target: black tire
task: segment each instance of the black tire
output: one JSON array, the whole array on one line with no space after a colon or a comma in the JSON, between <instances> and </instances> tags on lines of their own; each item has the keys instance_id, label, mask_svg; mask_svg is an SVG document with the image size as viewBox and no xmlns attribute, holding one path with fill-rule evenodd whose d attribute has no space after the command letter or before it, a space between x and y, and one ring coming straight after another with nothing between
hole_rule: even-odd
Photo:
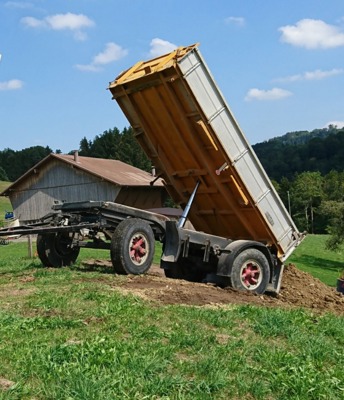
<instances>
[{"instance_id":1,"label":"black tire","mask_svg":"<svg viewBox=\"0 0 344 400\"><path fill-rule=\"evenodd\" d=\"M72 247L73 238L71 234L67 233L45 234L44 236L45 248L45 256L43 256L43 261L46 256L48 262L48 266L55 267L69 266L75 263L80 251L80 247Z\"/></svg>"},{"instance_id":2,"label":"black tire","mask_svg":"<svg viewBox=\"0 0 344 400\"><path fill-rule=\"evenodd\" d=\"M232 266L231 279L232 287L238 290L246 290L261 294L265 292L270 278L270 269L268 261L264 254L260 251L253 248L249 248L238 254L234 261Z\"/></svg>"},{"instance_id":3,"label":"black tire","mask_svg":"<svg viewBox=\"0 0 344 400\"><path fill-rule=\"evenodd\" d=\"M164 270L165 276L172 279L180 279L189 281L194 282L202 282L206 275L206 273L196 267L188 260L178 260L177 262L171 263L166 263L163 261L161 261L161 266Z\"/></svg>"},{"instance_id":4,"label":"black tire","mask_svg":"<svg viewBox=\"0 0 344 400\"><path fill-rule=\"evenodd\" d=\"M165 275L167 278L176 279L182 279L186 280L187 276L184 270L181 265L176 262L173 263L167 263L165 264L162 260L161 262L161 266L164 270ZM168 268L167 265L167 264L168 264Z\"/></svg>"},{"instance_id":5,"label":"black tire","mask_svg":"<svg viewBox=\"0 0 344 400\"><path fill-rule=\"evenodd\" d=\"M46 236L48 235L38 234L37 237L36 241L36 245L37 253L39 257L41 262L42 262L43 266L48 267L52 267L51 263L50 263L48 258L46 254Z\"/></svg>"},{"instance_id":6,"label":"black tire","mask_svg":"<svg viewBox=\"0 0 344 400\"><path fill-rule=\"evenodd\" d=\"M123 221L118 225L111 239L111 259L115 272L119 274L132 274L136 275L143 274L148 271L151 266L153 260L155 248L155 240L153 232L148 222L135 218L131 218Z\"/></svg>"}]
</instances>

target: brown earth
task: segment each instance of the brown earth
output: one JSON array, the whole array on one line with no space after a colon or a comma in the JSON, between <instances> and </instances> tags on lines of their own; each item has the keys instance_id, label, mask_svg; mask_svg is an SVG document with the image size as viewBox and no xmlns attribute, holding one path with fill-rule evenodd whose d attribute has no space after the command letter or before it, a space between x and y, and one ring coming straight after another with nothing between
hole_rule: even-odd
<instances>
[{"instance_id":1,"label":"brown earth","mask_svg":"<svg viewBox=\"0 0 344 400\"><path fill-rule=\"evenodd\" d=\"M221 288L212 284L194 283L182 280L177 280L166 278L162 269L157 265L153 265L146 275L127 275L116 288L126 293L132 293L150 301L162 304L178 304L202 306L210 305L215 306L229 304L246 304L271 307L296 308L302 308L311 310L317 313L324 313L329 312L344 315L344 296L340 293L308 274L297 269L295 265L289 264L285 268L280 292L278 296L274 296L266 294L262 295L246 292L237 291L231 288ZM98 260L89 260L87 266L106 266L111 267L111 263Z\"/></svg>"}]
</instances>

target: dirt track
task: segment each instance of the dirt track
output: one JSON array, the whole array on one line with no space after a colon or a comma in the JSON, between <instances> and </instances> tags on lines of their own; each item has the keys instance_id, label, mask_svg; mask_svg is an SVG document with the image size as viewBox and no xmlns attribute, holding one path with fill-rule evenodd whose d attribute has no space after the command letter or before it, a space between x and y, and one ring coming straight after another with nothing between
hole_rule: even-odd
<instances>
[{"instance_id":1,"label":"dirt track","mask_svg":"<svg viewBox=\"0 0 344 400\"><path fill-rule=\"evenodd\" d=\"M167 279L159 266L153 265L147 274L138 276L129 275L119 287L122 291L132 293L148 300L164 304L175 304L198 305L248 304L275 307L311 309L315 312L322 313L329 312L344 315L344 296L308 274L299 270L293 264L285 267L280 294L276 297L268 295L258 295L246 292L239 292L230 288L222 289L211 284L193 283L182 280ZM87 265L111 265L111 263L97 260L90 260Z\"/></svg>"}]
</instances>

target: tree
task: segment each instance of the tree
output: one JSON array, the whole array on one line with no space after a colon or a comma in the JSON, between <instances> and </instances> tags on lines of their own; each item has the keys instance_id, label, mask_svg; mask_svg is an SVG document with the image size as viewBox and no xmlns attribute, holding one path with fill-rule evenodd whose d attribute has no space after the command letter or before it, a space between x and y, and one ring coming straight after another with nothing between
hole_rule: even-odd
<instances>
[{"instance_id":1,"label":"tree","mask_svg":"<svg viewBox=\"0 0 344 400\"><path fill-rule=\"evenodd\" d=\"M7 181L9 180L6 173L4 169L0 166L0 181Z\"/></svg>"},{"instance_id":2,"label":"tree","mask_svg":"<svg viewBox=\"0 0 344 400\"><path fill-rule=\"evenodd\" d=\"M122 133L118 151L118 159L136 167L145 170L149 172L151 169L151 162L146 155L138 143L134 136L133 128L124 128Z\"/></svg>"},{"instance_id":3,"label":"tree","mask_svg":"<svg viewBox=\"0 0 344 400\"><path fill-rule=\"evenodd\" d=\"M332 171L324 177L324 191L326 200L322 202L320 209L321 214L326 222L326 231L331 235L327 243L327 247L332 250L337 250L344 241L344 172Z\"/></svg>"},{"instance_id":4,"label":"tree","mask_svg":"<svg viewBox=\"0 0 344 400\"><path fill-rule=\"evenodd\" d=\"M340 202L326 202L326 210L329 217L329 221L328 232L331 235L326 244L330 250L337 250L342 243L344 243L344 202L338 203Z\"/></svg>"},{"instance_id":5,"label":"tree","mask_svg":"<svg viewBox=\"0 0 344 400\"><path fill-rule=\"evenodd\" d=\"M92 157L119 160L136 167L150 172L151 167L151 163L145 154L135 138L133 130L130 126L130 128L126 128L121 132L116 128L104 131L102 135L97 135L93 141L89 141L84 137L80 142L79 152L81 156L88 156Z\"/></svg>"},{"instance_id":6,"label":"tree","mask_svg":"<svg viewBox=\"0 0 344 400\"><path fill-rule=\"evenodd\" d=\"M326 199L326 200L330 200L339 201L339 202L344 201L344 172L340 172L333 170L332 169L324 178L324 191Z\"/></svg>"},{"instance_id":7,"label":"tree","mask_svg":"<svg viewBox=\"0 0 344 400\"><path fill-rule=\"evenodd\" d=\"M85 136L80 142L79 148L79 152L81 156L89 156L90 154L90 149L92 145L92 142L87 140Z\"/></svg>"},{"instance_id":8,"label":"tree","mask_svg":"<svg viewBox=\"0 0 344 400\"><path fill-rule=\"evenodd\" d=\"M36 164L52 152L51 148L47 147L38 146L35 146L18 151L14 151L10 149L6 149L0 153L0 164L6 173L8 177L9 181L14 181L26 172Z\"/></svg>"},{"instance_id":9,"label":"tree","mask_svg":"<svg viewBox=\"0 0 344 400\"><path fill-rule=\"evenodd\" d=\"M117 128L113 128L115 129L111 129L104 131L102 135L97 135L94 140L90 148L90 152L92 157L109 159L116 159L116 152L120 139L121 134Z\"/></svg>"},{"instance_id":10,"label":"tree","mask_svg":"<svg viewBox=\"0 0 344 400\"><path fill-rule=\"evenodd\" d=\"M274 182L275 181L272 181L282 201L290 214L291 214L290 192L291 190L291 183L287 178L283 177L277 187Z\"/></svg>"},{"instance_id":11,"label":"tree","mask_svg":"<svg viewBox=\"0 0 344 400\"><path fill-rule=\"evenodd\" d=\"M296 177L293 183L291 193L291 201L294 212L293 214L298 221L301 229L305 229L314 234L314 217L316 209L320 204L323 197L323 178L319 172L304 172L296 176Z\"/></svg>"}]
</instances>

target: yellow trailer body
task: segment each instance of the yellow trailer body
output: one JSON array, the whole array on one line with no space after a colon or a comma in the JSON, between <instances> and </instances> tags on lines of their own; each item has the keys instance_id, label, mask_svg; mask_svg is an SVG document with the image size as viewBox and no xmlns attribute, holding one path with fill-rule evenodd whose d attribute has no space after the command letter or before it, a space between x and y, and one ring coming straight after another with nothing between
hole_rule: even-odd
<instances>
[{"instance_id":1,"label":"yellow trailer body","mask_svg":"<svg viewBox=\"0 0 344 400\"><path fill-rule=\"evenodd\" d=\"M136 64L131 68L121 74L109 85L109 89L130 123L140 144L165 182L167 189L174 201L184 207L198 180L200 185L189 214L189 218L196 230L234 240L252 240L261 242L270 248L274 248L278 258L282 261L288 257L300 241L301 236L259 161L240 128L201 55L197 44L186 47L182 47L166 55Z\"/></svg>"}]
</instances>

